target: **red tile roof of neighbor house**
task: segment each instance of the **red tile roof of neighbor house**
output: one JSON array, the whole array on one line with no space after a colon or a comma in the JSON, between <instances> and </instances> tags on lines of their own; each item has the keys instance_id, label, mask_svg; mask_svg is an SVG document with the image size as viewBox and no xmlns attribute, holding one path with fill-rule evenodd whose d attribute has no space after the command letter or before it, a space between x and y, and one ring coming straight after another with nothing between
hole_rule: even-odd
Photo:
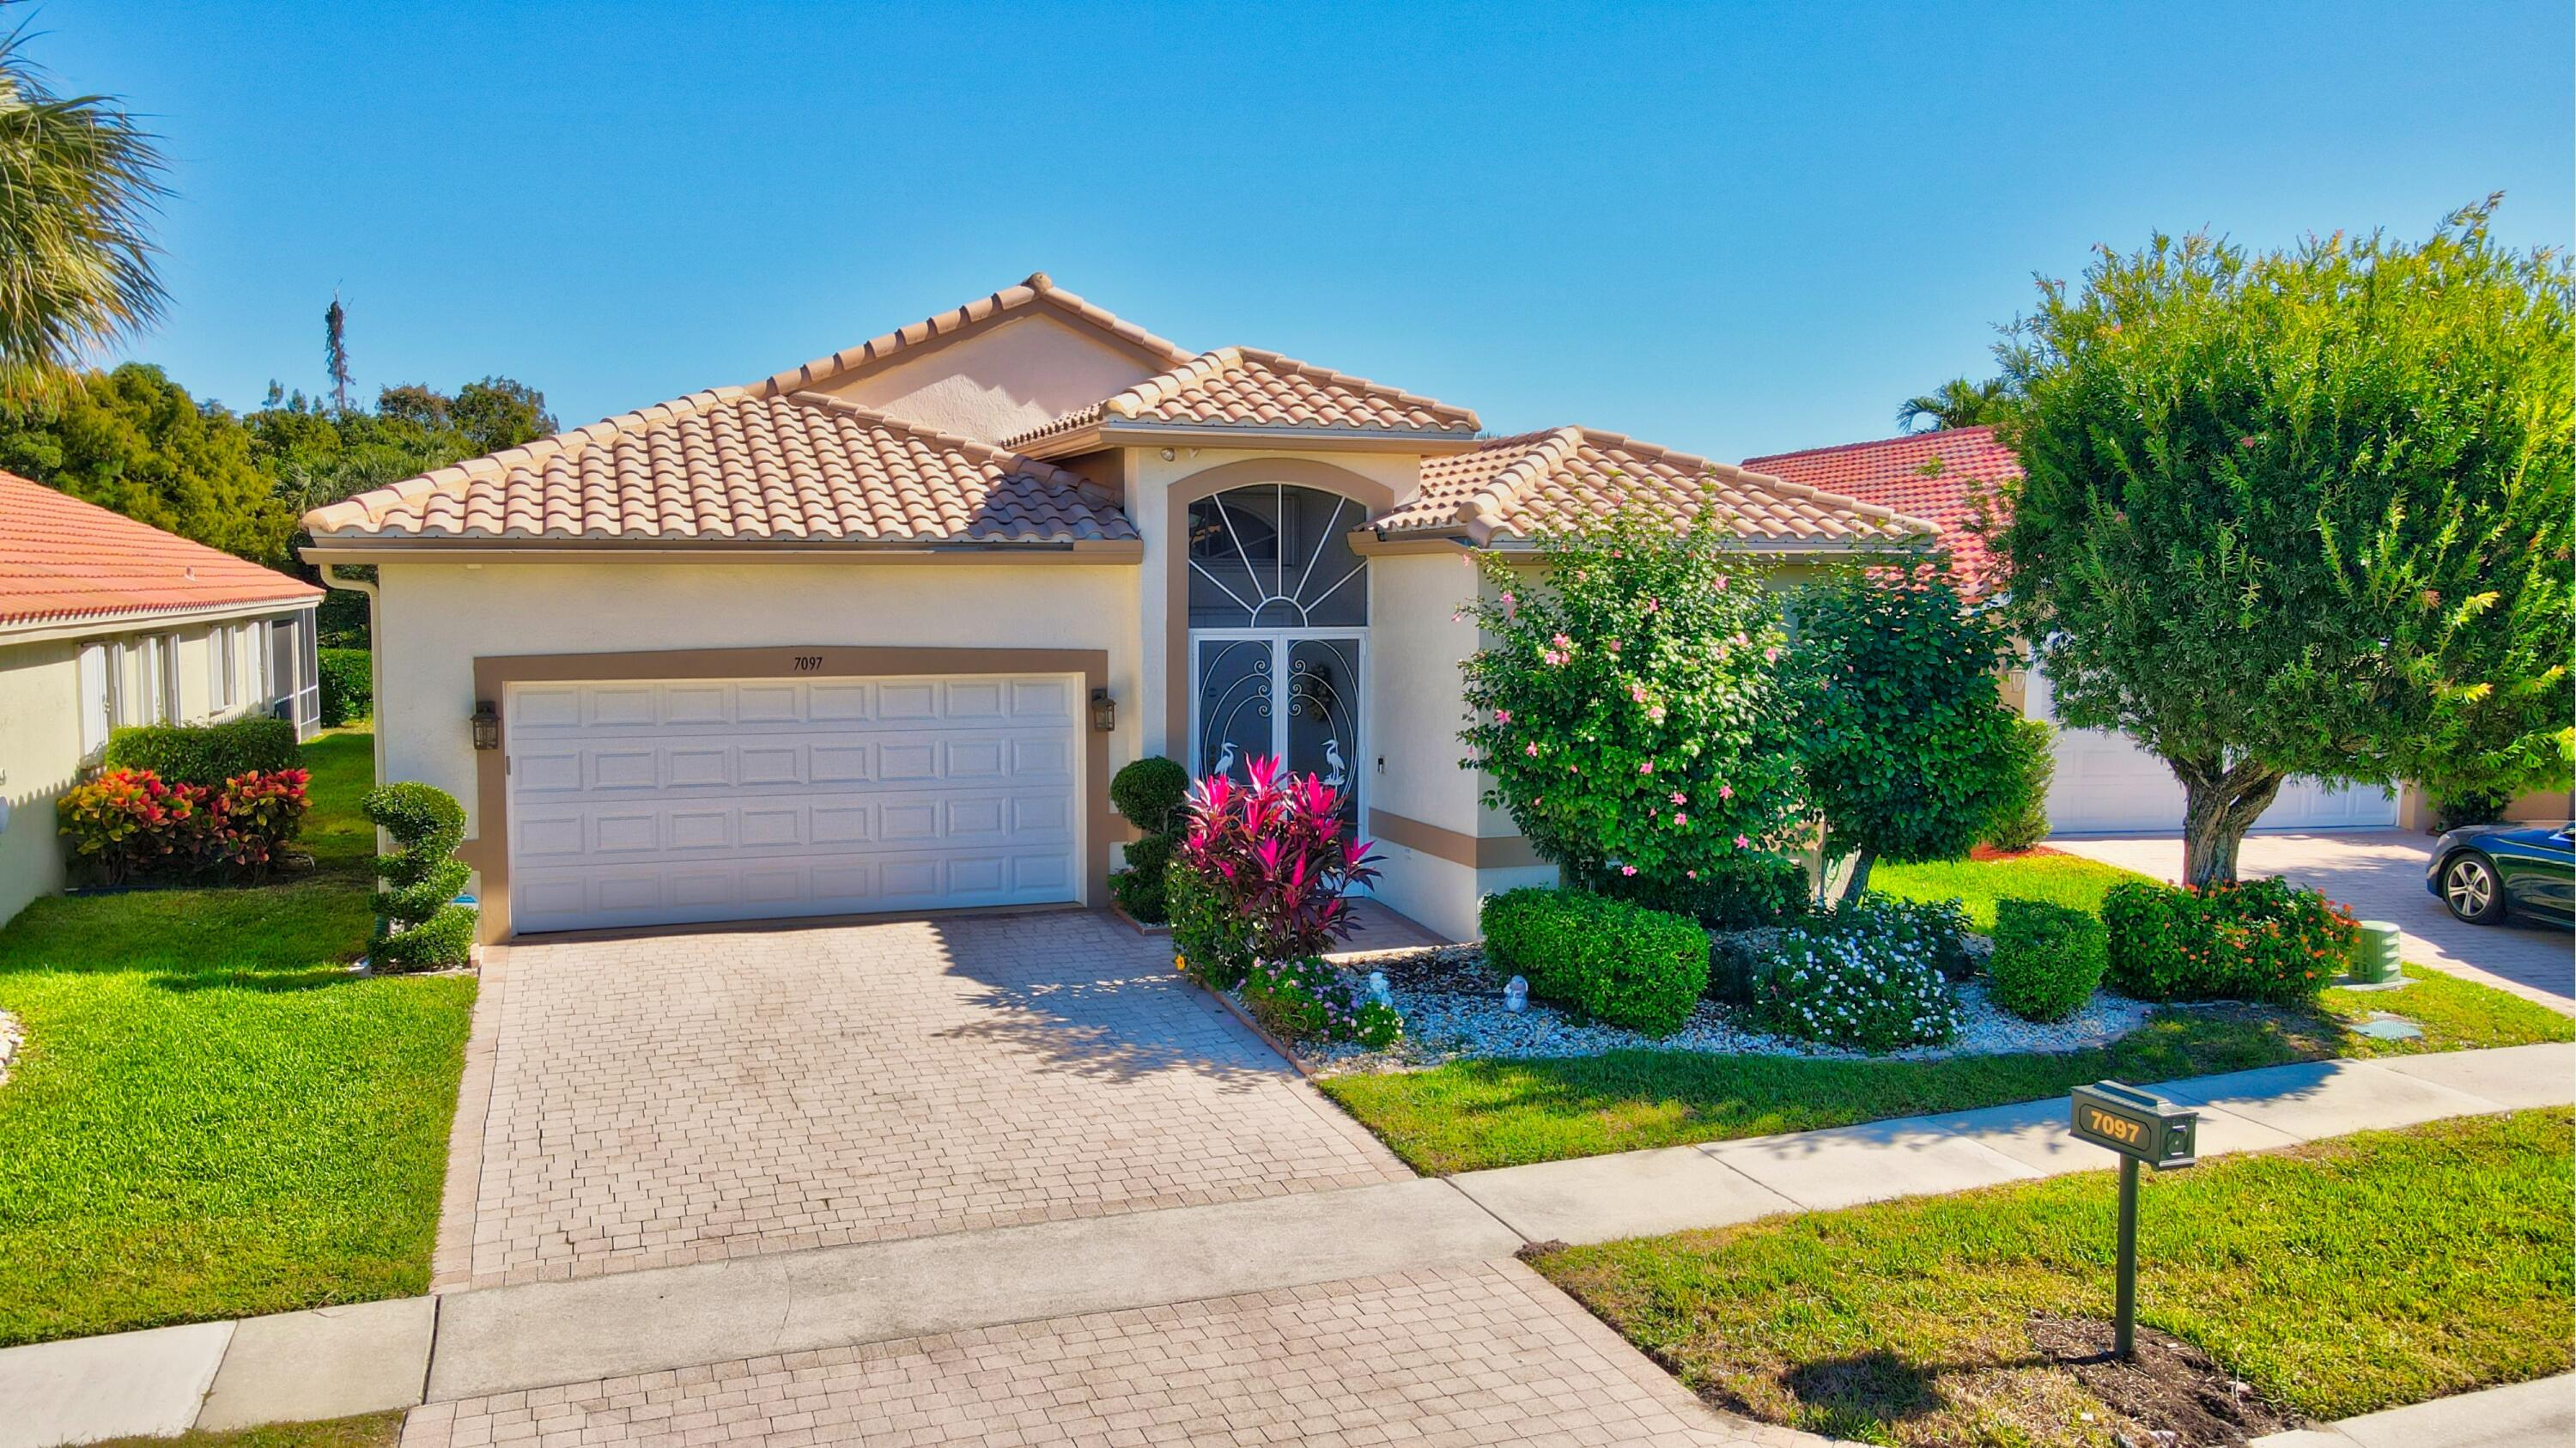
<instances>
[{"instance_id":1,"label":"red tile roof of neighbor house","mask_svg":"<svg viewBox=\"0 0 2576 1448\"><path fill-rule=\"evenodd\" d=\"M1973 592L1990 580L1995 566L1980 522L1987 510L2000 508L1997 486L2022 475L2016 456L1996 439L1990 426L1944 430L1747 459L1743 467L1878 505L1937 524L1963 588Z\"/></svg>"},{"instance_id":2,"label":"red tile roof of neighbor house","mask_svg":"<svg viewBox=\"0 0 2576 1448\"><path fill-rule=\"evenodd\" d=\"M169 533L22 477L0 472L0 626L199 609L260 602L296 603L320 597L318 587Z\"/></svg>"},{"instance_id":3,"label":"red tile roof of neighbor house","mask_svg":"<svg viewBox=\"0 0 2576 1448\"><path fill-rule=\"evenodd\" d=\"M569 539L631 544L1063 544L1139 537L1114 495L1078 475L1015 450L1061 455L1097 445L1093 429L1121 425L1389 434L1390 446L1431 438L1443 454L1476 440L1475 412L1280 356L1237 346L1194 355L1056 287L1045 275L748 386L709 390L357 495L306 516L316 541ZM1494 537L1566 526L1632 497L1677 515L1714 503L1747 540L1782 545L1845 546L1929 536L1932 525L1902 511L1583 428L1485 441L1464 453L1425 457L1417 494L1379 521L1379 527L1416 536ZM809 389L867 366L1044 308L1165 370L994 447L901 420Z\"/></svg>"}]
</instances>

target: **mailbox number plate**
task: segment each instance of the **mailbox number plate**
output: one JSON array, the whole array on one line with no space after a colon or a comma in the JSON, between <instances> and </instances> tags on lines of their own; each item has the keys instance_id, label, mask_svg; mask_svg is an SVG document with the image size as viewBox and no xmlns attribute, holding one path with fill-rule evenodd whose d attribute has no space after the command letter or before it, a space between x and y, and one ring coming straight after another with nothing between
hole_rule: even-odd
<instances>
[{"instance_id":1,"label":"mailbox number plate","mask_svg":"<svg viewBox=\"0 0 2576 1448\"><path fill-rule=\"evenodd\" d=\"M2187 1166L2195 1160L2196 1112L2171 1105L2148 1093L2111 1081L2075 1089L2072 1101L2072 1129L2077 1138L2158 1167Z\"/></svg>"}]
</instances>

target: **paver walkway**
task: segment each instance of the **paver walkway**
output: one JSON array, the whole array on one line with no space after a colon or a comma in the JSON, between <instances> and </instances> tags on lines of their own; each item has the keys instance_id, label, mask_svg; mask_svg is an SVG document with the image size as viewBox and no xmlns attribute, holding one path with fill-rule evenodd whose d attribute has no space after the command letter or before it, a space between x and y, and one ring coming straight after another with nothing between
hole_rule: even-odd
<instances>
[{"instance_id":1,"label":"paver walkway","mask_svg":"<svg viewBox=\"0 0 2576 1448\"><path fill-rule=\"evenodd\" d=\"M1170 970L1168 942L1145 938L1102 915L1072 912L522 944L490 952L475 1033L489 1064L468 1073L436 1288L557 1280L776 1252L1407 1180L1411 1174L1368 1133L1321 1098L1256 1037Z\"/></svg>"},{"instance_id":2,"label":"paver walkway","mask_svg":"<svg viewBox=\"0 0 2576 1448\"><path fill-rule=\"evenodd\" d=\"M2107 1166L2106 1154L2067 1140L2063 1097L2024 1106L1470 1174L450 1294L438 1300L433 1331L404 1303L0 1351L0 1448L47 1448L79 1434L177 1430L177 1401L207 1391L233 1422L256 1419L234 1384L269 1382L278 1419L418 1404L417 1445L668 1437L789 1444L860 1439L852 1424L883 1427L886 1442L1276 1442L1321 1423L1309 1441L1816 1443L1704 1409L1509 1256L1526 1239L1595 1240ZM2204 1108L2203 1155L2576 1099L2576 1044L2266 1068L2161 1085L2161 1093ZM1094 1436L1043 1436L1057 1420L1087 1422ZM2480 1441L2424 1436L2406 1448Z\"/></svg>"},{"instance_id":3,"label":"paver walkway","mask_svg":"<svg viewBox=\"0 0 2576 1448\"><path fill-rule=\"evenodd\" d=\"M2471 926L2458 921L2424 888L2432 838L2412 831L2388 830L2248 835L2240 853L2240 873L2247 878L2278 874L2351 906L2361 918L2387 920L2401 927L2404 959L2490 984L2567 1012L2576 1012L2576 945L2565 928L2542 925ZM2181 869L2182 847L2178 835L2114 837L2056 837L2046 841L2050 847L2163 879L2174 879Z\"/></svg>"}]
</instances>

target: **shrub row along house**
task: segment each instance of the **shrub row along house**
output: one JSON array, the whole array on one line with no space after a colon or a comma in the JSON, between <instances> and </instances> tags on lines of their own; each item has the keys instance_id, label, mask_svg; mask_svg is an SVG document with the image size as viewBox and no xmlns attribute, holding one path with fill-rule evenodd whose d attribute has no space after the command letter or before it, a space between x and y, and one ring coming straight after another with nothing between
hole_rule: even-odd
<instances>
[{"instance_id":1,"label":"shrub row along house","mask_svg":"<svg viewBox=\"0 0 2576 1448\"><path fill-rule=\"evenodd\" d=\"M718 387L375 490L308 514L309 560L373 598L379 777L436 784L466 801L486 938L559 929L1049 902L1102 903L1123 825L1106 794L1116 768L1149 755L1236 776L1255 755L1325 777L1384 854L1378 897L1441 932L1471 934L1481 896L1550 875L1459 763L1463 659L1479 641L1460 605L1479 585L1465 559L1635 502L1677 518L1714 507L1745 548L1794 560L1926 544L1934 527L1885 507L1580 427L1493 438L1472 411L1249 348L1188 351L1061 290L1042 273L965 306L748 385Z\"/></svg>"},{"instance_id":2,"label":"shrub row along house","mask_svg":"<svg viewBox=\"0 0 2576 1448\"><path fill-rule=\"evenodd\" d=\"M284 717L308 736L318 723L315 615L323 590L12 475L0 474L0 921L64 883L64 861L53 804L84 769L101 761L116 729L148 725L208 723L257 715Z\"/></svg>"}]
</instances>

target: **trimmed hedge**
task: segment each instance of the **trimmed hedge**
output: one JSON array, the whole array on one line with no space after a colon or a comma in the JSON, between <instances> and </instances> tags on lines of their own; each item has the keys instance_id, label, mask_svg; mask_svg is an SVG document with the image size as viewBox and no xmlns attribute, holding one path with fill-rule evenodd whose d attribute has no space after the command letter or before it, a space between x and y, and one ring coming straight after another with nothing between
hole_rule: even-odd
<instances>
[{"instance_id":1,"label":"trimmed hedge","mask_svg":"<svg viewBox=\"0 0 2576 1448\"><path fill-rule=\"evenodd\" d=\"M239 775L296 769L300 764L295 726L288 721L261 716L204 725L135 726L112 730L102 763L105 769L149 770L165 783L216 787Z\"/></svg>"},{"instance_id":2,"label":"trimmed hedge","mask_svg":"<svg viewBox=\"0 0 2576 1448\"><path fill-rule=\"evenodd\" d=\"M2046 807L2054 776L2054 728L2044 720L2022 719L2015 724L2013 751L2016 755L2016 783L2012 798L1989 826L1985 842L2002 851L2027 851L2051 832Z\"/></svg>"},{"instance_id":3,"label":"trimmed hedge","mask_svg":"<svg viewBox=\"0 0 2576 1448\"><path fill-rule=\"evenodd\" d=\"M1140 923L1161 924L1172 918L1168 895L1168 867L1179 843L1190 784L1188 773L1174 761L1157 756L1138 759L1121 768L1113 777L1108 791L1114 808L1144 833L1125 847L1125 868L1113 873L1110 880L1111 891L1119 906Z\"/></svg>"},{"instance_id":4,"label":"trimmed hedge","mask_svg":"<svg viewBox=\"0 0 2576 1448\"><path fill-rule=\"evenodd\" d=\"M468 867L453 857L464 836L465 814L460 804L444 791L420 782L400 782L371 791L362 802L362 813L394 838L401 850L376 857L375 872L389 887L376 892L372 902L379 918L370 949L370 960L379 970L406 971L464 964L470 956L478 911L453 899L471 875Z\"/></svg>"},{"instance_id":5,"label":"trimmed hedge","mask_svg":"<svg viewBox=\"0 0 2576 1448\"><path fill-rule=\"evenodd\" d=\"M370 650L358 648L326 648L318 650L320 698L320 723L326 727L337 727L372 716L372 658Z\"/></svg>"},{"instance_id":6,"label":"trimmed hedge","mask_svg":"<svg viewBox=\"0 0 2576 1448\"><path fill-rule=\"evenodd\" d=\"M1711 946L1705 930L1694 919L1580 891L1528 887L1487 898L1481 914L1486 956L1501 972L1525 976L1533 996L1573 1006L1592 1018L1659 1036L1675 1032L1688 1018L1708 982Z\"/></svg>"},{"instance_id":7,"label":"trimmed hedge","mask_svg":"<svg viewBox=\"0 0 2576 1448\"><path fill-rule=\"evenodd\" d=\"M2104 895L2100 916L2108 935L2108 977L2115 988L2132 997L2157 1001L2225 999L2293 1003L2313 997L2346 965L2358 931L2351 912L2320 894L2273 877L2195 892L2149 881L2122 882Z\"/></svg>"},{"instance_id":8,"label":"trimmed hedge","mask_svg":"<svg viewBox=\"0 0 2576 1448\"><path fill-rule=\"evenodd\" d=\"M2006 899L1998 901L1989 968L1991 999L2003 1008L2032 1021L2060 1021L2082 1007L2100 984L2107 968L2108 934L2100 920L2085 912L2042 901Z\"/></svg>"}]
</instances>

